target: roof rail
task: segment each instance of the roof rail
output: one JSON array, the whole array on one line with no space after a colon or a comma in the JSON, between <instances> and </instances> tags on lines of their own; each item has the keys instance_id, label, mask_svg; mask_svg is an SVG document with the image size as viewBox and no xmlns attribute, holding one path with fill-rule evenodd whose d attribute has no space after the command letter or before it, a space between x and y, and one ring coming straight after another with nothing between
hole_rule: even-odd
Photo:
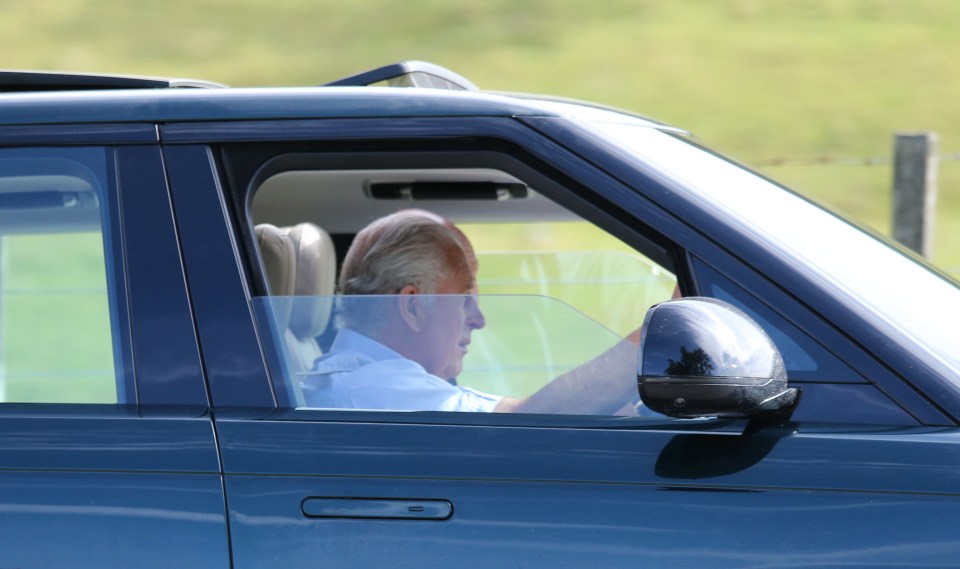
<instances>
[{"instance_id":1,"label":"roof rail","mask_svg":"<svg viewBox=\"0 0 960 569\"><path fill-rule=\"evenodd\" d=\"M477 91L477 86L463 76L443 67L423 61L405 61L381 67L325 84L325 86L368 86L378 83L386 82L389 86L406 87L419 87L439 89Z\"/></svg>"},{"instance_id":2,"label":"roof rail","mask_svg":"<svg viewBox=\"0 0 960 569\"><path fill-rule=\"evenodd\" d=\"M174 88L224 88L222 84L206 81L187 79L169 79L146 77L114 75L86 74L32 71L0 71L0 92L21 92L81 90L129 89Z\"/></svg>"}]
</instances>

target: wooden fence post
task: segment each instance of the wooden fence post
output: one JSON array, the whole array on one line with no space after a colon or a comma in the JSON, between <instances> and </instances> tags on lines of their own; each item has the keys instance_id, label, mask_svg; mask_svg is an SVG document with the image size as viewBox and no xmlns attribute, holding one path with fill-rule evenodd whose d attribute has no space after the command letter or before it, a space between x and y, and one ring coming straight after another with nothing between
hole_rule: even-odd
<instances>
[{"instance_id":1,"label":"wooden fence post","mask_svg":"<svg viewBox=\"0 0 960 569\"><path fill-rule=\"evenodd\" d=\"M914 133L896 133L895 138L894 162L893 223L893 237L898 242L928 258L932 257L934 223L936 199L938 136L932 132L916 132Z\"/></svg>"}]
</instances>

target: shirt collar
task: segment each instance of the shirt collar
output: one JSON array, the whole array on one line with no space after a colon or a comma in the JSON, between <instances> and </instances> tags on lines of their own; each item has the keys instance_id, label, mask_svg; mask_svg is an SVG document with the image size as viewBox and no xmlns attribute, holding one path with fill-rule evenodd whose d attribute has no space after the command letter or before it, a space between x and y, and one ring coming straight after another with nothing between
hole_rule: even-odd
<instances>
[{"instance_id":1,"label":"shirt collar","mask_svg":"<svg viewBox=\"0 0 960 569\"><path fill-rule=\"evenodd\" d=\"M340 351L358 351L368 356L374 361L398 359L408 359L392 350L386 346L360 333L348 328L342 328L338 333L331 347L330 352L332 353Z\"/></svg>"}]
</instances>

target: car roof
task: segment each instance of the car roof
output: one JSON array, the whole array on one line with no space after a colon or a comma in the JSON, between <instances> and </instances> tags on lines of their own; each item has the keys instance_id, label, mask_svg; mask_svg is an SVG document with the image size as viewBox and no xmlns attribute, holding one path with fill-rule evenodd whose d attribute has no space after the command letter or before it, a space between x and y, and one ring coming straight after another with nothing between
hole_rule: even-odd
<instances>
[{"instance_id":1,"label":"car roof","mask_svg":"<svg viewBox=\"0 0 960 569\"><path fill-rule=\"evenodd\" d=\"M142 90L17 93L0 95L0 125L31 124L129 122L177 122L181 121L357 117L487 116L507 116L537 114L555 115L527 102L483 94L412 88L406 89L383 87L316 87L312 88L254 88L203 90Z\"/></svg>"},{"instance_id":2,"label":"car roof","mask_svg":"<svg viewBox=\"0 0 960 569\"><path fill-rule=\"evenodd\" d=\"M230 88L210 81L122 75L0 70L0 125L29 125L215 121L347 118L522 116L570 117L637 124L679 132L683 131L629 112L580 101L518 93L483 93L468 79L446 68L423 61L403 61L342 78L318 87Z\"/></svg>"},{"instance_id":3,"label":"car roof","mask_svg":"<svg viewBox=\"0 0 960 569\"><path fill-rule=\"evenodd\" d=\"M663 126L635 116L600 110L590 106L475 92L448 91L417 88L365 87L316 87L312 88L250 88L173 90L135 89L116 91L85 91L0 94L0 125L85 123L174 122L215 120L239 120L384 117L473 116L560 116L608 114L611 119L638 121L649 126Z\"/></svg>"},{"instance_id":4,"label":"car roof","mask_svg":"<svg viewBox=\"0 0 960 569\"><path fill-rule=\"evenodd\" d=\"M458 116L543 116L554 117L571 116L671 128L634 114L585 102L522 94L480 92L473 83L455 72L427 62L409 61L381 67L316 87L230 88L208 81L127 76L26 71L0 71L0 125L25 125L169 122L240 120Z\"/></svg>"}]
</instances>

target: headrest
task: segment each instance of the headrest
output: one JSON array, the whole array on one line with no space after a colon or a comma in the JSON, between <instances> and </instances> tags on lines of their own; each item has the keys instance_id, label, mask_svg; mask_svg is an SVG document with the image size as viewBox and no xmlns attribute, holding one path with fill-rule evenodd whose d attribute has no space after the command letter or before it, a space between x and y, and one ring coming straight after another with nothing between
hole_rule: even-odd
<instances>
[{"instance_id":1,"label":"headrest","mask_svg":"<svg viewBox=\"0 0 960 569\"><path fill-rule=\"evenodd\" d=\"M295 286L296 263L294 247L281 229L269 224L260 224L255 227L255 231L267 276L270 294L278 296L290 296L294 294Z\"/></svg>"},{"instance_id":2,"label":"headrest","mask_svg":"<svg viewBox=\"0 0 960 569\"><path fill-rule=\"evenodd\" d=\"M312 223L301 223L291 227L279 229L291 244L295 260L295 282L291 294L297 296L319 296L332 297L335 291L336 279L336 257L334 245L330 235ZM294 310L290 322L290 328L299 339L313 338L323 333L330 319L333 302L314 302L314 310Z\"/></svg>"}]
</instances>

